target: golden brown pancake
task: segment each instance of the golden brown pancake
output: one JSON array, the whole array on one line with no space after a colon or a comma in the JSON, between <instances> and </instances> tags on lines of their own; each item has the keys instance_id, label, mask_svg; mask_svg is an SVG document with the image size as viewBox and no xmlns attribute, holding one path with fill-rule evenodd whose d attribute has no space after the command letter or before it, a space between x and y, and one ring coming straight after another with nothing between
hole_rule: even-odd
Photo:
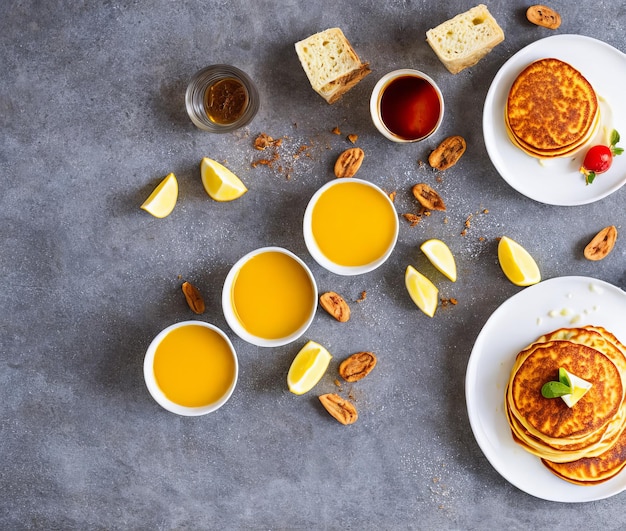
<instances>
[{"instance_id":1,"label":"golden brown pancake","mask_svg":"<svg viewBox=\"0 0 626 531\"><path fill-rule=\"evenodd\" d=\"M567 63L555 58L546 58L533 62L524 69L514 81L508 94L505 111L505 120L508 132L515 144L530 155L542 158L569 155L581 148L590 137L598 120L599 106L594 89L582 73Z\"/></svg>"},{"instance_id":2,"label":"golden brown pancake","mask_svg":"<svg viewBox=\"0 0 626 531\"><path fill-rule=\"evenodd\" d=\"M540 337L517 355L505 393L505 412L514 440L532 454L537 455L554 474L574 483L589 485L609 479L622 470L626 463L626 347L611 333L601 327L588 326L577 328L562 328ZM558 368L562 368L592 383L591 389L570 409L561 398L544 398L540 389L547 381L558 380Z\"/></svg>"},{"instance_id":3,"label":"golden brown pancake","mask_svg":"<svg viewBox=\"0 0 626 531\"><path fill-rule=\"evenodd\" d=\"M624 424L624 418L616 416L611 422L595 432L579 438L555 439L550 439L532 432L514 416L507 404L505 411L514 439L529 452L542 458L557 462L567 462L576 460L584 457L597 456L607 451L615 442L622 432Z\"/></svg>"},{"instance_id":4,"label":"golden brown pancake","mask_svg":"<svg viewBox=\"0 0 626 531\"><path fill-rule=\"evenodd\" d=\"M534 349L531 355L527 357L515 375L511 387L514 407L531 427L548 437L559 439L573 437L582 437L599 429L608 423L617 412L622 400L622 388L620 375L615 365L604 355L595 349L565 341L550 341ZM576 408L569 408L562 400L546 399L541 394L541 388L547 381L558 380L558 371L561 367L594 385L577 404Z\"/></svg>"},{"instance_id":5,"label":"golden brown pancake","mask_svg":"<svg viewBox=\"0 0 626 531\"><path fill-rule=\"evenodd\" d=\"M626 360L626 346L619 341L616 336L607 330L603 327L599 326L593 326L589 325L584 328L587 330L592 330L596 331L601 334L620 350Z\"/></svg>"},{"instance_id":6,"label":"golden brown pancake","mask_svg":"<svg viewBox=\"0 0 626 531\"><path fill-rule=\"evenodd\" d=\"M542 159L547 159L560 158L572 156L590 143L599 128L600 122L600 112L598 107L592 126L586 135L580 140L570 145L555 149L542 150L527 144L518 138L515 137L506 121L507 134L512 143L531 157Z\"/></svg>"},{"instance_id":7,"label":"golden brown pancake","mask_svg":"<svg viewBox=\"0 0 626 531\"><path fill-rule=\"evenodd\" d=\"M622 374L626 374L626 347L620 343L615 336L602 327L587 326L583 328L562 328L540 337L537 342L543 342L557 340L564 340L585 345L598 350L611 359L616 365Z\"/></svg>"},{"instance_id":8,"label":"golden brown pancake","mask_svg":"<svg viewBox=\"0 0 626 531\"><path fill-rule=\"evenodd\" d=\"M593 485L606 481L619 473L626 465L626 422L623 411L626 403L626 398L622 403L622 416L618 415L612 423L620 435L606 451L597 456L584 457L573 462L559 463L552 462L548 459L542 459L543 464L555 474L565 480L580 485ZM576 341L583 341L599 349L612 359L624 377L626 364L626 347L611 333L602 327L587 326L582 333L577 329L560 329L542 338L558 338Z\"/></svg>"},{"instance_id":9,"label":"golden brown pancake","mask_svg":"<svg viewBox=\"0 0 626 531\"><path fill-rule=\"evenodd\" d=\"M613 446L601 455L594 457L586 457L572 462L560 463L555 463L542 458L542 463L554 473L563 479L572 483L583 485L592 485L601 483L610 479L619 473L626 465L626 429Z\"/></svg>"},{"instance_id":10,"label":"golden brown pancake","mask_svg":"<svg viewBox=\"0 0 626 531\"><path fill-rule=\"evenodd\" d=\"M529 452L543 459L548 459L554 462L567 462L576 460L586 456L602 454L610 448L619 433L610 439L605 439L606 426L597 432L592 434L581 440L569 439L569 443L565 444L562 440L560 446L550 445L530 433L515 417L511 416L510 410L507 407L506 412L514 440Z\"/></svg>"}]
</instances>

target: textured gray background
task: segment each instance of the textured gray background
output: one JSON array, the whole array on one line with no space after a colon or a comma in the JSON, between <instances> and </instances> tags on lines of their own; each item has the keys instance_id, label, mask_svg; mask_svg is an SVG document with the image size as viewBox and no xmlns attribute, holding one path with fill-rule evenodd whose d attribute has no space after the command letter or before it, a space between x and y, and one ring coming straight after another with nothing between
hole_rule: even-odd
<instances>
[{"instance_id":1,"label":"textured gray background","mask_svg":"<svg viewBox=\"0 0 626 531\"><path fill-rule=\"evenodd\" d=\"M582 247L599 228L624 223L624 190L588 207L552 207L522 197L501 179L488 159L481 132L482 105L490 83L500 66L521 47L554 32L529 25L524 16L528 1L488 1L488 6L505 31L506 40L476 66L452 77L425 43L425 30L474 5L466 1L212 1L6 1L0 3L0 460L0 529L540 529L616 529L625 526L624 495L588 504L561 504L538 500L516 489L495 472L477 446L468 423L464 395L465 370L474 340L491 312L518 290L503 277L496 258L497 237L506 234L523 243L539 263L544 278L589 274L624 288L626 247L621 242L607 260L595 264L582 259ZM228 329L220 309L221 285L230 266L243 254L262 245L285 245L311 265L321 291L336 290L352 302L353 318L341 325L320 311L307 334L336 355L328 373L313 393L297 398L286 390L286 370L302 342L275 349L256 348L240 340ZM414 209L409 187L422 180L437 186L449 209L412 228L402 220L397 249L383 268L361 277L343 278L324 271L308 256L299 226L309 196L332 177L334 158L348 146L346 134L356 133L367 157L359 175L397 193L398 213ZM228 331L240 356L240 382L230 402L218 412L201 418L180 418L161 409L149 396L142 378L143 355L152 338L167 324L193 318L179 290L182 278L194 282L208 299L205 319ZM384 140L375 130L368 115L369 94L379 76L399 66L422 68L440 82L448 110L440 132L426 143L401 147ZM216 136L194 129L184 110L186 80L199 68L224 61L246 70L258 85L263 104L254 122L238 133ZM311 90L293 49L293 42L331 26L340 26L374 73L331 107ZM558 33L586 34L626 50L624 2L552 1L564 18ZM357 425L341 427L322 410L315 395L334 390L337 362L358 349L377 352L380 364L366 380L341 390L352 393L361 415ZM251 191L234 203L216 204L203 192L197 166L204 155L226 162ZM440 309L433 320L421 314L406 295L402 273L410 262L436 280L444 297L457 297L459 305ZM434 172L417 165L448 134L463 134L469 146L465 157L437 183ZM179 178L180 198L172 216L158 221L138 208L155 185L170 171ZM417 246L431 236L446 240L457 258L460 279L452 285L429 266ZM283 139L280 167L250 167L261 155L251 144L260 131ZM474 215L466 237L460 234L469 215ZM366 302L353 303L365 289Z\"/></svg>"}]
</instances>

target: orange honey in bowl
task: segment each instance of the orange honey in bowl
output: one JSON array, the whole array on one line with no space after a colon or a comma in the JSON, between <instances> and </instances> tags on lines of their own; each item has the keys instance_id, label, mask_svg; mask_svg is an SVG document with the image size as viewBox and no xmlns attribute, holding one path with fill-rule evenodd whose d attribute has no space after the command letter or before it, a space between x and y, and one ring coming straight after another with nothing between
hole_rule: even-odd
<instances>
[{"instance_id":1,"label":"orange honey in bowl","mask_svg":"<svg viewBox=\"0 0 626 531\"><path fill-rule=\"evenodd\" d=\"M236 273L231 290L231 302L236 317L241 325L249 334L265 340L277 340L291 336L307 324L316 305L316 287L306 268L290 254L269 248L246 260Z\"/></svg>"},{"instance_id":2,"label":"orange honey in bowl","mask_svg":"<svg viewBox=\"0 0 626 531\"><path fill-rule=\"evenodd\" d=\"M158 344L154 353L153 370L157 386L169 401L184 407L193 408L208 406L217 402L229 394L232 389L237 373L236 360L230 344L220 333L204 325L191 323L172 328Z\"/></svg>"},{"instance_id":3,"label":"orange honey in bowl","mask_svg":"<svg viewBox=\"0 0 626 531\"><path fill-rule=\"evenodd\" d=\"M313 207L311 217L311 227L313 238L322 254L331 262L340 266L349 267L365 266L383 258L395 242L397 231L397 216L394 208L387 196L378 188L364 181L349 178L332 182L320 195Z\"/></svg>"}]
</instances>

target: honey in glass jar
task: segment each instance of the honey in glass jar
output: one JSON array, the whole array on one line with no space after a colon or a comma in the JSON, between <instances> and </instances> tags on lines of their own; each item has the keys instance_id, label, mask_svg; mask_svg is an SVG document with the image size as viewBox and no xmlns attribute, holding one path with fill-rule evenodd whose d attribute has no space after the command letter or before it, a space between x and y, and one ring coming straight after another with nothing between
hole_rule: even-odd
<instances>
[{"instance_id":1,"label":"honey in glass jar","mask_svg":"<svg viewBox=\"0 0 626 531\"><path fill-rule=\"evenodd\" d=\"M242 71L235 67L228 65L212 65L201 70L194 75L188 85L185 98L187 111L192 122L200 129L217 133L231 132L249 123L257 113L259 106L259 96L256 88L251 79Z\"/></svg>"}]
</instances>

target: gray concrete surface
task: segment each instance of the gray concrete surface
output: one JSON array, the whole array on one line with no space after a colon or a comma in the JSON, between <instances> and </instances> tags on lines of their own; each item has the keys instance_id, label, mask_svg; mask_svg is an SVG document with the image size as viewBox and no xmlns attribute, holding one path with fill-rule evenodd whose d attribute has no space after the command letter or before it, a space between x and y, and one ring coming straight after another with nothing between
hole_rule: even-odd
<instances>
[{"instance_id":1,"label":"gray concrete surface","mask_svg":"<svg viewBox=\"0 0 626 531\"><path fill-rule=\"evenodd\" d=\"M501 274L496 255L497 238L505 233L523 243L539 263L544 278L586 274L625 288L626 247L621 242L607 260L595 264L582 259L582 247L600 227L624 224L624 190L585 207L555 207L532 201L513 190L492 167L482 139L481 112L489 84L504 61L527 44L554 33L528 24L523 16L529 2L488 1L488 6L505 31L506 40L476 66L452 77L425 43L425 30L472 6L466 1L342 2L150 1L67 2L23 0L0 3L0 312L0 529L369 529L617 529L625 526L624 495L585 504L560 504L537 499L513 487L492 468L475 442L468 420L464 392L465 371L473 343L490 313L518 290ZM228 329L220 308L221 285L230 266L247 251L266 245L286 246L310 264L321 291L338 290L352 303L352 321L341 325L320 311L305 337L322 342L335 356L327 374L312 393L297 398L286 390L285 374L301 343L266 350L242 342ZM420 180L436 185L446 200L449 212L432 216L414 228L403 221L396 250L384 267L360 277L339 277L321 269L308 255L301 232L301 219L309 196L332 177L332 165L353 132L367 155L359 176L396 192L399 215L415 208L409 188ZM201 318L227 330L239 354L241 373L233 399L218 412L201 418L182 418L162 410L149 396L142 378L142 358L151 339L167 324L193 318L179 290L183 278L194 282L206 296L208 310ZM377 133L368 116L368 97L379 76L400 66L420 68L439 81L448 109L442 128L430 141L410 146L393 145ZM186 115L183 96L188 78L199 68L222 61L242 68L256 81L262 100L260 113L246 129L219 137L195 129ZM331 26L340 26L374 73L331 107L311 90L292 47L295 41ZM626 11L610 1L553 1L564 20L557 32L589 35L626 51ZM341 389L353 396L361 415L357 425L342 427L321 410L316 395L334 390L337 362L358 349L377 352L380 364L366 380ZM214 203L202 189L197 166L204 155L225 162L249 186L250 192L234 203ZM436 279L443 296L459 300L429 320L409 300L402 278L409 262ZM462 134L469 144L466 156L437 183L435 173L418 165L444 136ZM179 178L180 198L170 217L158 221L138 208L154 186L170 171ZM449 284L429 266L417 247L430 236L445 239L458 260L459 281ZM251 167L263 154L253 149L252 140L261 132L284 138L278 165ZM460 235L470 214L471 228Z\"/></svg>"}]
</instances>

